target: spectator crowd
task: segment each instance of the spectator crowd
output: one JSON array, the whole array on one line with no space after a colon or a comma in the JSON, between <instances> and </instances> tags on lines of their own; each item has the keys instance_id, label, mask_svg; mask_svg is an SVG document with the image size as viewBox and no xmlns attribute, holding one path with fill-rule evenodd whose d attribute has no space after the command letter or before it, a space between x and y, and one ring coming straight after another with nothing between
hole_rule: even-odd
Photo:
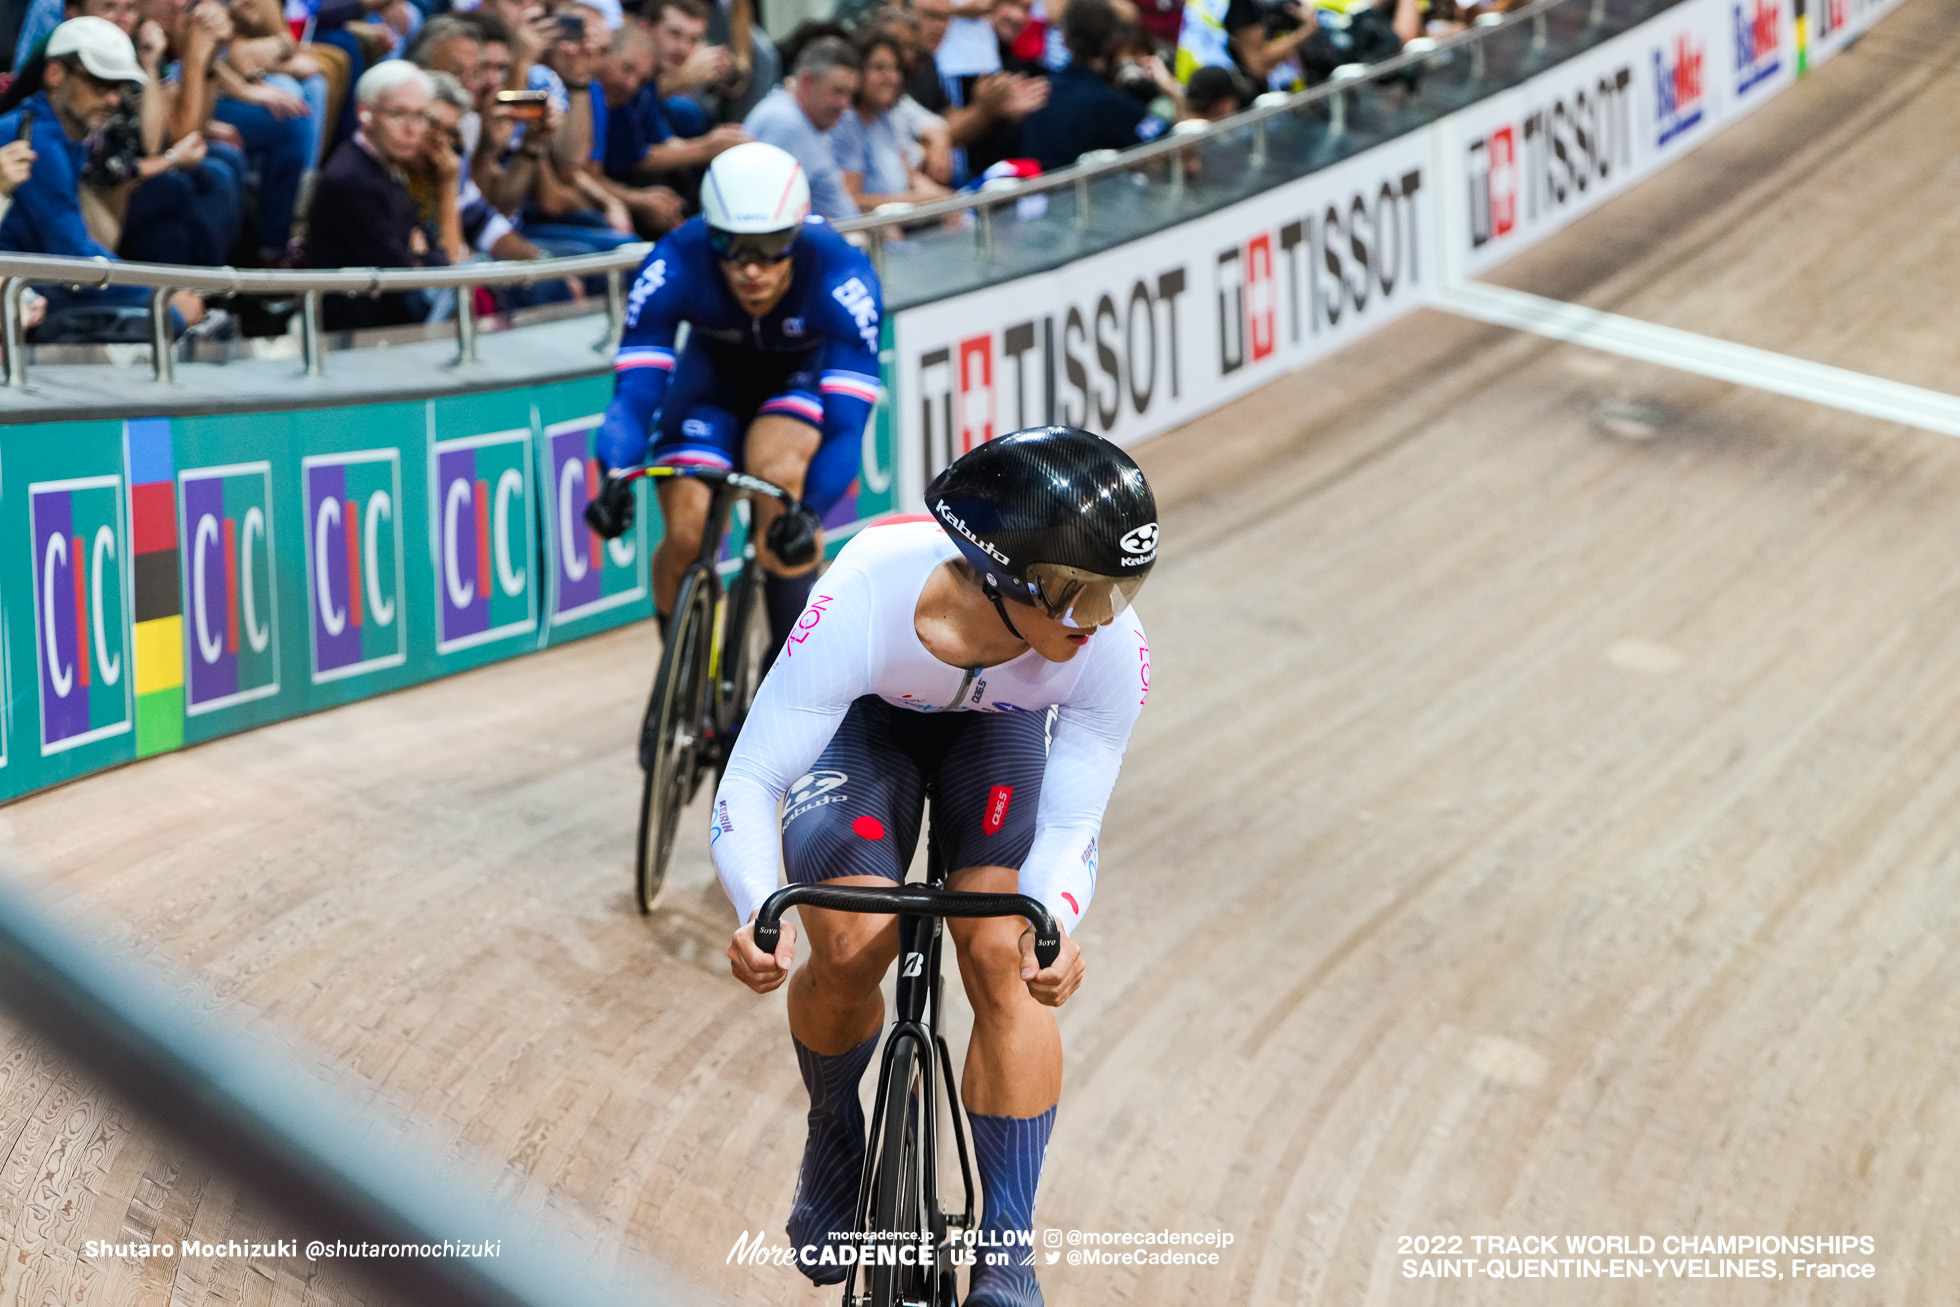
<instances>
[{"instance_id":1,"label":"spectator crowd","mask_svg":"<svg viewBox=\"0 0 1960 1307\"><path fill-rule=\"evenodd\" d=\"M1301 89L1345 63L1386 58L1415 34L1458 26L1472 15L1454 0L837 0L832 19L802 23L778 45L764 32L756 0L24 0L0 22L0 169L0 251L103 257L197 266L414 267L598 252L662 235L697 210L702 173L720 151L754 138L785 148L804 165L816 212L836 220L891 203L920 203L987 180L1068 166L1083 153L1146 142L1182 118L1224 118L1267 89ZM32 308L40 340L144 339L147 291L46 288ZM453 295L329 296L323 311L330 331L438 320L456 312ZM179 328L207 334L284 329L262 306L233 306L243 321L185 292L171 302ZM591 287L559 280L482 295L507 309L588 294Z\"/></svg>"}]
</instances>

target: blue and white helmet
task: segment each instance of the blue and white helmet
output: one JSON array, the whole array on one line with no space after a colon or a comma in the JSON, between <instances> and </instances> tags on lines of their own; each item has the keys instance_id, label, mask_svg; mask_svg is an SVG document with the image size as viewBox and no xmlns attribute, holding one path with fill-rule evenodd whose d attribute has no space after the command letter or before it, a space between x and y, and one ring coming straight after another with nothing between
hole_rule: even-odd
<instances>
[{"instance_id":1,"label":"blue and white helmet","mask_svg":"<svg viewBox=\"0 0 1960 1307\"><path fill-rule=\"evenodd\" d=\"M804 171L793 156L776 146L761 142L746 142L719 153L707 170L701 193L703 215L709 228L736 234L768 233L800 228L810 211L810 191Z\"/></svg>"}]
</instances>

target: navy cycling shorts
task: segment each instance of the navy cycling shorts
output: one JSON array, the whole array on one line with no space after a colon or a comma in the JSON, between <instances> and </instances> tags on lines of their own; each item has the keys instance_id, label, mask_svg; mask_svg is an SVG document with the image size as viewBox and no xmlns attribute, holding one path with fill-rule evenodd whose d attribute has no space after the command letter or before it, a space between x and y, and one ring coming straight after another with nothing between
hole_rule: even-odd
<instances>
[{"instance_id":1,"label":"navy cycling shorts","mask_svg":"<svg viewBox=\"0 0 1960 1307\"><path fill-rule=\"evenodd\" d=\"M708 466L729 469L741 467L744 441L749 424L765 413L799 420L822 432L823 418L818 354L815 350L781 355L723 349L692 337L677 358L674 374L662 406L659 435L648 454L650 464Z\"/></svg>"},{"instance_id":2,"label":"navy cycling shorts","mask_svg":"<svg viewBox=\"0 0 1960 1307\"><path fill-rule=\"evenodd\" d=\"M786 800L782 831L789 883L808 884L848 875L875 875L903 883L918 842L928 787L933 795L933 834L949 872L982 864L1020 868L1032 845L1047 754L1047 711L926 713L894 707L873 694L856 699L811 771L796 782Z\"/></svg>"}]
</instances>

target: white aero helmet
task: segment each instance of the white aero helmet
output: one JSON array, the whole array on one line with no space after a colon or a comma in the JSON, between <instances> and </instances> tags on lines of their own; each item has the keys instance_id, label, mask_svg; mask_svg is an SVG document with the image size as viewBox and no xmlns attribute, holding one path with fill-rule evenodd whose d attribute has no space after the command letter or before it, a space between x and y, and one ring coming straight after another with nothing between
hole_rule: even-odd
<instances>
[{"instance_id":1,"label":"white aero helmet","mask_svg":"<svg viewBox=\"0 0 1960 1307\"><path fill-rule=\"evenodd\" d=\"M727 261L777 262L788 256L810 210L809 188L803 169L793 156L775 145L750 141L721 152L710 165L701 189L703 215L716 253Z\"/></svg>"}]
</instances>

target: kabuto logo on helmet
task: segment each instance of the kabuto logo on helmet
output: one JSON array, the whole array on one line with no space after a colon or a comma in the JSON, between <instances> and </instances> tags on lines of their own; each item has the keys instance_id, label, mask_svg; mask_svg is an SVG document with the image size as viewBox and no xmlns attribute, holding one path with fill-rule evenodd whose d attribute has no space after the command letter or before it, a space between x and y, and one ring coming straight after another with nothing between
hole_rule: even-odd
<instances>
[{"instance_id":1,"label":"kabuto logo on helmet","mask_svg":"<svg viewBox=\"0 0 1960 1307\"><path fill-rule=\"evenodd\" d=\"M935 506L935 511L948 525L1004 567L1012 567L1012 561L991 544L981 539L970 530L963 520L953 513L945 500L941 499Z\"/></svg>"},{"instance_id":2,"label":"kabuto logo on helmet","mask_svg":"<svg viewBox=\"0 0 1960 1307\"><path fill-rule=\"evenodd\" d=\"M1128 554L1153 554L1156 548L1159 530L1155 521L1133 529L1122 537L1119 543L1121 548Z\"/></svg>"}]
</instances>

